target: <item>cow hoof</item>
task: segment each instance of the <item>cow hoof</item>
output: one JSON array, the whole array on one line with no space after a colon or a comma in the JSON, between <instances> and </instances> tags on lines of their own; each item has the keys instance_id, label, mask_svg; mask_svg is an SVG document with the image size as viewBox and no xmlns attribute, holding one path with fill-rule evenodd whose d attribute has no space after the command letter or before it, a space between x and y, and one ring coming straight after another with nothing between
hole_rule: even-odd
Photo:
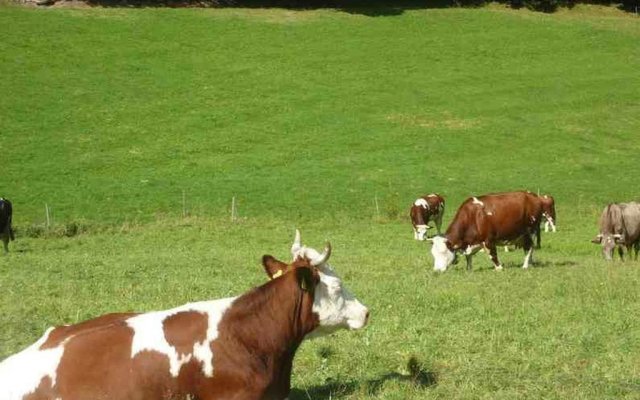
<instances>
[{"instance_id":1,"label":"cow hoof","mask_svg":"<svg viewBox=\"0 0 640 400\"><path fill-rule=\"evenodd\" d=\"M503 270L503 266L501 265L499 265L495 267L496 272L497 271L501 271Z\"/></svg>"}]
</instances>

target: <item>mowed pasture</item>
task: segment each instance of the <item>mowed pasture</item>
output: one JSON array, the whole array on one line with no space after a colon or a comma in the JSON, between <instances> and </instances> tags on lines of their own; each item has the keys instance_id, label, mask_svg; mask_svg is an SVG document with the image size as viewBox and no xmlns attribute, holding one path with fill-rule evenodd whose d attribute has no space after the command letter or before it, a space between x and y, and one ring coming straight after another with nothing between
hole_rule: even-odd
<instances>
[{"instance_id":1,"label":"mowed pasture","mask_svg":"<svg viewBox=\"0 0 640 400\"><path fill-rule=\"evenodd\" d=\"M371 324L360 332L344 332L303 344L296 358L291 399L619 399L640 397L640 261L605 263L590 240L597 232L596 221L605 203L639 198L637 173L640 145L640 19L608 8L583 7L548 15L499 8L402 10L374 9L296 11L275 9L28 9L4 5L0 7L0 194L13 200L18 238L7 257L0 257L0 359L35 341L50 325L76 322L111 311L164 309L190 301L237 295L267 280L258 261L265 252L286 260L295 229L300 228L304 242L319 249L327 238L333 245L332 264L371 313ZM407 213L413 199L432 190L446 197L445 227L465 197L517 188L555 195L558 214L558 233L544 234L536 265L521 271L522 251L498 254L507 268L495 273L485 253L475 256L473 272L464 271L464 262L443 274L433 273L428 244L414 241ZM412 378L406 364L414 356L422 371ZM230 221L231 198L236 197L238 218ZM45 203L52 211L49 229L45 227Z\"/></svg>"}]
</instances>

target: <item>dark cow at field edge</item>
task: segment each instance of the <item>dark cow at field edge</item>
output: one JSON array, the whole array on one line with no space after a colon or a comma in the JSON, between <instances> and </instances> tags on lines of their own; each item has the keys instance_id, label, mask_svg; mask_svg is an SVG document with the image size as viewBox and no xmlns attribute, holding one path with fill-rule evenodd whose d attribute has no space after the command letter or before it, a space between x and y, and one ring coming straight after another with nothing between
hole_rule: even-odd
<instances>
[{"instance_id":1,"label":"dark cow at field edge","mask_svg":"<svg viewBox=\"0 0 640 400\"><path fill-rule=\"evenodd\" d=\"M628 203L613 203L606 206L601 215L599 223L600 227L600 232L591 242L602 245L602 251L603 255L606 260L613 260L614 249L617 247L620 258L624 259L624 253L623 246L625 246L630 257L631 249L634 248L635 257L637 260L640 249L640 203L634 202Z\"/></svg>"},{"instance_id":2,"label":"dark cow at field edge","mask_svg":"<svg viewBox=\"0 0 640 400\"><path fill-rule=\"evenodd\" d=\"M430 220L433 220L436 226L437 233L441 235L441 228L443 213L444 215L445 202L444 198L438 194L432 193L419 198L412 204L410 211L410 216L414 231L414 239L422 241L426 239L427 230L432 227L427 225Z\"/></svg>"},{"instance_id":3,"label":"dark cow at field edge","mask_svg":"<svg viewBox=\"0 0 640 400\"><path fill-rule=\"evenodd\" d=\"M9 249L8 245L10 241L16 240L14 234L12 227L12 215L13 211L11 202L7 199L0 197L0 239L2 240L5 253L8 253Z\"/></svg>"},{"instance_id":4,"label":"dark cow at field edge","mask_svg":"<svg viewBox=\"0 0 640 400\"><path fill-rule=\"evenodd\" d=\"M466 258L467 268L471 269L473 255L483 248L488 253L496 270L501 270L502 266L497 257L496 246L508 243L514 243L523 247L526 254L522 268L527 268L532 261L533 245L532 235L539 226L542 215L542 205L537 196L529 192L520 191L486 195L467 199L459 208L453 220L450 224L444 236L437 236L431 239L433 243L431 251L434 258L434 270L443 271L455 261L457 252L463 253Z\"/></svg>"},{"instance_id":5,"label":"dark cow at field edge","mask_svg":"<svg viewBox=\"0 0 640 400\"><path fill-rule=\"evenodd\" d=\"M126 400L199 399L283 400L289 395L293 357L304 338L326 335L342 328L359 329L366 325L369 315L368 309L352 296L327 262L332 251L329 243L322 254L301 245L298 232L292 248L293 262L287 265L270 256L263 256L263 266L271 280L239 297L192 303L166 311L110 314L78 324L51 328L36 343L0 363L1 400L110 399Z\"/></svg>"}]
</instances>

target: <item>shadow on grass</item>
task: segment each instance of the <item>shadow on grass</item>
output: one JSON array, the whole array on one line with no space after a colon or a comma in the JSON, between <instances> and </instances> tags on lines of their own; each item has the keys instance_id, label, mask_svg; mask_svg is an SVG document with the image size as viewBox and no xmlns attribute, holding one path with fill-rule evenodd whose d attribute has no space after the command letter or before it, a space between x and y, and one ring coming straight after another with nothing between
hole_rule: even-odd
<instances>
[{"instance_id":1,"label":"shadow on grass","mask_svg":"<svg viewBox=\"0 0 640 400\"><path fill-rule=\"evenodd\" d=\"M289 398L291 400L297 400L334 399L349 395L357 391L361 391L371 396L377 395L386 381L395 381L404 382L421 388L425 388L437 385L437 377L436 373L429 371L425 371L421 368L408 375L404 375L396 372L385 374L377 378L362 382L352 381L343 382L335 381L331 381L323 385L319 385L304 389L292 389Z\"/></svg>"},{"instance_id":2,"label":"shadow on grass","mask_svg":"<svg viewBox=\"0 0 640 400\"><path fill-rule=\"evenodd\" d=\"M536 260L535 263L530 263L529 269L556 267L572 267L578 265L575 261L567 260L557 262ZM477 273L496 272L496 271L492 264L487 266L483 265L477 265L474 263L471 270L467 270L465 262L461 262L456 265L452 266L461 273ZM522 269L522 262L515 262L512 261L508 262L504 262L502 267L506 270L511 269Z\"/></svg>"},{"instance_id":3,"label":"shadow on grass","mask_svg":"<svg viewBox=\"0 0 640 400\"><path fill-rule=\"evenodd\" d=\"M303 11L305 10L334 9L350 14L354 14L372 17L385 17L402 15L406 10L429 9L435 9L465 6L472 6L476 4L466 4L467 0L462 5L460 0L391 0L296 0L85 0L88 6L137 8L158 7L178 8L189 7L209 7L224 8L228 7L253 9L260 8L280 8ZM62 3L62 0L49 0L51 4L58 2ZM473 3L476 0L469 0Z\"/></svg>"}]
</instances>

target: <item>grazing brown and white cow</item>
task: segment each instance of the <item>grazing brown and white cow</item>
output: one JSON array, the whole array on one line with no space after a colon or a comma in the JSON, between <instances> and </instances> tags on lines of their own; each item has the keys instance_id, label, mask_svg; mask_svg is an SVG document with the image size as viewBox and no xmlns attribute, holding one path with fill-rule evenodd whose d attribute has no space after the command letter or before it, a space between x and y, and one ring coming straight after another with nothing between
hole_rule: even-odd
<instances>
[{"instance_id":1,"label":"grazing brown and white cow","mask_svg":"<svg viewBox=\"0 0 640 400\"><path fill-rule=\"evenodd\" d=\"M263 256L263 266L272 280L238 297L191 303L169 310L153 312L109 314L74 325L51 328L36 343L0 363L0 400L159 400L194 399L283 400L289 395L292 364L296 350L304 339L327 334L342 328L359 329L366 325L369 314L367 309L349 293L328 263L331 250L329 243L322 254L311 248L301 246L298 232L292 250L294 261L288 265L270 256Z\"/></svg>"},{"instance_id":2,"label":"grazing brown and white cow","mask_svg":"<svg viewBox=\"0 0 640 400\"><path fill-rule=\"evenodd\" d=\"M437 236L429 240L433 242L431 251L434 258L434 270L443 271L454 261L456 253L460 252L465 255L468 270L472 264L471 256L483 248L488 252L496 270L501 270L502 266L498 260L496 248L497 244L512 243L518 243L524 248L525 254L523 268L527 268L532 258L533 246L532 235L539 224L542 213L541 203L534 194L522 191L486 195L467 199L459 208L453 220L450 224L444 236Z\"/></svg>"},{"instance_id":3,"label":"grazing brown and white cow","mask_svg":"<svg viewBox=\"0 0 640 400\"><path fill-rule=\"evenodd\" d=\"M414 238L421 241L425 240L427 231L430 227L427 223L431 220L433 220L436 226L437 233L440 234L441 230L442 218L444 213L445 203L444 198L438 194L432 193L416 199L410 209L410 216L414 231Z\"/></svg>"},{"instance_id":4,"label":"grazing brown and white cow","mask_svg":"<svg viewBox=\"0 0 640 400\"><path fill-rule=\"evenodd\" d=\"M6 199L0 197L0 240L2 240L5 254L8 253L9 249L8 245L10 241L16 240L14 234L12 227L12 205L10 201Z\"/></svg>"},{"instance_id":5,"label":"grazing brown and white cow","mask_svg":"<svg viewBox=\"0 0 640 400\"><path fill-rule=\"evenodd\" d=\"M634 250L636 260L640 249L640 203L632 202L628 203L613 203L606 206L603 211L600 218L600 232L591 242L602 245L602 249L603 255L606 260L613 260L614 249L617 247L620 258L624 259L624 253L623 246L625 246L630 257L632 247Z\"/></svg>"}]
</instances>

